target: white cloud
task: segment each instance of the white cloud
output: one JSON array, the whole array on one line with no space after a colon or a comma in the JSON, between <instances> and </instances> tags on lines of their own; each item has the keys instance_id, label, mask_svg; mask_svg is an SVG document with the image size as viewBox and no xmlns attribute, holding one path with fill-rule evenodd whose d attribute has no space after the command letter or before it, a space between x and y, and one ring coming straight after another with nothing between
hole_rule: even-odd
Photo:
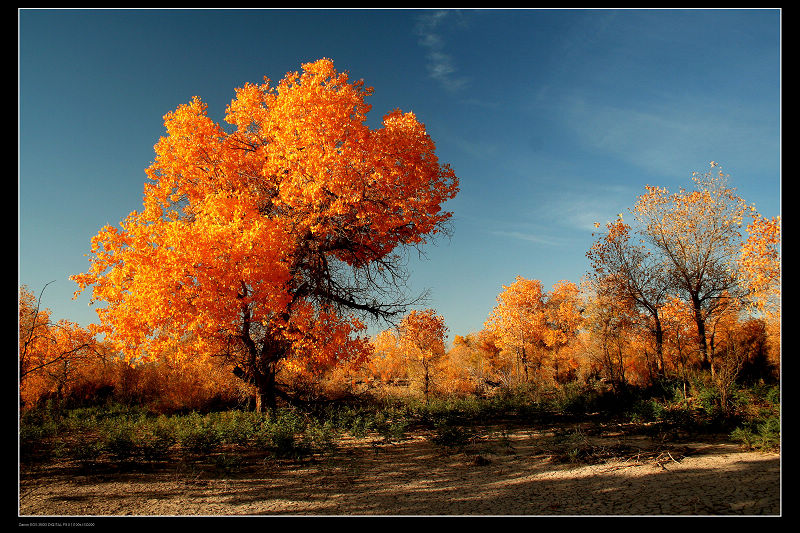
<instances>
[{"instance_id":1,"label":"white cloud","mask_svg":"<svg viewBox=\"0 0 800 533\"><path fill-rule=\"evenodd\" d=\"M453 91L460 89L467 83L467 78L458 74L458 70L455 65L452 56L445 51L446 43L438 31L440 26L450 13L444 10L440 10L427 13L419 17L416 29L419 44L427 50L427 69L431 77L447 89Z\"/></svg>"},{"instance_id":2,"label":"white cloud","mask_svg":"<svg viewBox=\"0 0 800 533\"><path fill-rule=\"evenodd\" d=\"M545 232L531 232L499 230L493 230L489 233L495 236L525 241L548 246L561 246L565 244L564 239L551 235L549 235Z\"/></svg>"},{"instance_id":3,"label":"white cloud","mask_svg":"<svg viewBox=\"0 0 800 533\"><path fill-rule=\"evenodd\" d=\"M770 121L756 112L742 109L734 105L721 102L684 102L673 100L644 110L591 103L575 99L564 106L566 122L586 147L598 152L608 154L641 168L646 176L687 176L691 171L700 169L709 159L721 159L743 153L769 153L768 139L772 138Z\"/></svg>"}]
</instances>

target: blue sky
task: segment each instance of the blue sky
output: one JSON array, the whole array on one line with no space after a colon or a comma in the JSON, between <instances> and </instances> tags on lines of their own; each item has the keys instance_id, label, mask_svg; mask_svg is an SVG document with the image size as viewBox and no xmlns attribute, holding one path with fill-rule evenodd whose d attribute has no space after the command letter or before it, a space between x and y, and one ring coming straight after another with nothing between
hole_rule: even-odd
<instances>
[{"instance_id":1,"label":"blue sky","mask_svg":"<svg viewBox=\"0 0 800 533\"><path fill-rule=\"evenodd\" d=\"M720 162L740 194L766 217L780 214L781 174L781 12L777 10L198 10L24 10L19 11L19 234L19 282L38 292L50 280L43 301L55 316L87 324L96 318L86 294L72 301L75 285L67 276L88 270L89 239L105 224L117 225L128 213L141 207L146 168L154 158L153 145L163 133L163 115L198 95L209 105L209 116L220 121L236 87L268 77L275 82L304 63L325 57L374 89L370 122L376 126L383 114L395 108L414 112L434 139L440 159L453 167L461 182L461 193L445 207L454 212L453 236L426 247L427 259L410 259L411 292L430 289L428 305L443 315L452 335L479 331L495 304L498 293L518 275L541 280L547 290L562 278L578 283L589 267L585 255L592 242L593 221L603 223L631 207L647 183L675 189L691 185L691 171L706 169L710 160Z\"/></svg>"}]
</instances>

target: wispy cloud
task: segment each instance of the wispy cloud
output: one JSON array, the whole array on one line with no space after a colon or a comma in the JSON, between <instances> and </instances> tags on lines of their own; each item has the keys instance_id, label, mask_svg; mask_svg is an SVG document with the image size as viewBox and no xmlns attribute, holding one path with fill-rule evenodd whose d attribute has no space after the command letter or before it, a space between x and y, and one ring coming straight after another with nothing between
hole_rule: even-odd
<instances>
[{"instance_id":1,"label":"wispy cloud","mask_svg":"<svg viewBox=\"0 0 800 533\"><path fill-rule=\"evenodd\" d=\"M674 176L676 172L688 173L709 160L730 158L743 153L769 153L776 126L769 115L761 114L755 110L748 110L730 102L665 100L664 104L650 106L647 110L631 107L603 105L578 99L564 107L565 122L576 134L581 143L589 149L611 155L639 167L649 176Z\"/></svg>"},{"instance_id":2,"label":"wispy cloud","mask_svg":"<svg viewBox=\"0 0 800 533\"><path fill-rule=\"evenodd\" d=\"M430 76L448 90L454 91L459 89L467 83L467 78L459 75L452 56L446 52L446 44L440 33L441 26L450 15L449 11L439 10L426 13L419 17L415 30L420 46L426 49L427 69Z\"/></svg>"},{"instance_id":3,"label":"wispy cloud","mask_svg":"<svg viewBox=\"0 0 800 533\"><path fill-rule=\"evenodd\" d=\"M559 225L573 232L589 234L593 231L595 222L603 224L615 218L617 213L624 211L635 202L635 194L639 193L626 189L600 186L596 187L587 186L584 192L573 191L568 195L560 198L552 199L544 210L543 215L558 221Z\"/></svg>"},{"instance_id":4,"label":"wispy cloud","mask_svg":"<svg viewBox=\"0 0 800 533\"><path fill-rule=\"evenodd\" d=\"M558 193L550 191L546 200L532 204L530 209L513 211L504 216L476 221L487 233L497 238L520 241L546 247L573 247L578 242L582 242L595 231L595 222L603 224L615 218L616 214L622 212L627 214L627 210L635 199L636 192L631 187L608 184L594 184L577 180L570 185L564 185L566 192Z\"/></svg>"},{"instance_id":5,"label":"wispy cloud","mask_svg":"<svg viewBox=\"0 0 800 533\"><path fill-rule=\"evenodd\" d=\"M547 246L561 246L565 244L564 239L541 232L506 231L504 230L493 230L489 233L495 236L511 239L524 241Z\"/></svg>"}]
</instances>

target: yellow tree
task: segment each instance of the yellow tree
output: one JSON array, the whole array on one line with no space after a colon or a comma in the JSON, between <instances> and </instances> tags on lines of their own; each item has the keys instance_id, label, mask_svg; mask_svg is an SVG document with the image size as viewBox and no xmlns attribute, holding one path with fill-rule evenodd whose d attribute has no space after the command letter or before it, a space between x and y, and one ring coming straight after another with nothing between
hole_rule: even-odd
<instances>
[{"instance_id":1,"label":"yellow tree","mask_svg":"<svg viewBox=\"0 0 800 533\"><path fill-rule=\"evenodd\" d=\"M752 223L747 226L748 237L743 245L740 261L740 272L742 280L749 292L748 302L757 312L762 314L766 325L773 364L779 364L781 329L781 217L768 218L755 214Z\"/></svg>"},{"instance_id":2,"label":"yellow tree","mask_svg":"<svg viewBox=\"0 0 800 533\"><path fill-rule=\"evenodd\" d=\"M502 357L502 350L499 345L499 342L495 333L487 329L483 329L472 335L475 347L480 358L484 363L486 368L487 378L483 380L490 386L498 386L502 383L510 384L511 378L511 366L506 359Z\"/></svg>"},{"instance_id":3,"label":"yellow tree","mask_svg":"<svg viewBox=\"0 0 800 533\"><path fill-rule=\"evenodd\" d=\"M366 365L371 376L376 377L384 382L393 382L397 380L406 379L408 376L407 366L400 347L398 337L394 331L387 329L374 336L371 342L373 348Z\"/></svg>"},{"instance_id":4,"label":"yellow tree","mask_svg":"<svg viewBox=\"0 0 800 533\"><path fill-rule=\"evenodd\" d=\"M743 280L749 288L752 296L753 304L760 310L775 313L779 312L780 287L781 279L781 256L780 252L781 236L780 217L766 218L756 213L753 217L752 223L747 226L748 237L742 247L740 262L741 267L740 272Z\"/></svg>"},{"instance_id":5,"label":"yellow tree","mask_svg":"<svg viewBox=\"0 0 800 533\"><path fill-rule=\"evenodd\" d=\"M586 299L585 320L584 324L589 338L586 344L590 357L599 369L604 378L611 384L616 393L624 390L628 383L627 372L631 365L631 346L634 342L634 331L637 320L637 313L632 300L620 297L620 282L611 275L587 280L590 293Z\"/></svg>"},{"instance_id":6,"label":"yellow tree","mask_svg":"<svg viewBox=\"0 0 800 533\"><path fill-rule=\"evenodd\" d=\"M484 330L464 335L454 335L452 348L446 353L447 366L445 370L449 378L450 390L460 392L475 392L484 393L487 386L499 386L501 381L507 381L506 370L504 363L499 357L500 350L493 345L489 334Z\"/></svg>"},{"instance_id":7,"label":"yellow tree","mask_svg":"<svg viewBox=\"0 0 800 533\"><path fill-rule=\"evenodd\" d=\"M485 328L494 334L500 347L506 352L514 355L517 379L529 380L528 368L531 364L538 373L543 365L544 334L546 326L544 308L544 296L540 280L527 279L518 275L513 283L503 287L503 291L498 296L496 305L485 324Z\"/></svg>"},{"instance_id":8,"label":"yellow tree","mask_svg":"<svg viewBox=\"0 0 800 533\"><path fill-rule=\"evenodd\" d=\"M399 335L399 343L408 363L416 370L420 376L424 396L427 403L435 372L439 363L445 354L444 340L447 330L444 319L432 309L421 311L413 310L403 318L398 327Z\"/></svg>"},{"instance_id":9,"label":"yellow tree","mask_svg":"<svg viewBox=\"0 0 800 533\"><path fill-rule=\"evenodd\" d=\"M548 294L544 312L547 327L544 336L544 341L551 352L553 379L557 384L563 380L559 370L564 370L566 360L562 361L562 350L576 338L583 323L582 313L583 309L579 287L573 282L563 280L554 284L552 291ZM570 365L570 369L574 369L574 365Z\"/></svg>"},{"instance_id":10,"label":"yellow tree","mask_svg":"<svg viewBox=\"0 0 800 533\"><path fill-rule=\"evenodd\" d=\"M746 228L748 236L742 247L740 259L740 273L742 281L748 289L749 295L748 303L764 314L779 323L780 317L781 277L781 222L780 217L767 218L755 213L752 222Z\"/></svg>"},{"instance_id":11,"label":"yellow tree","mask_svg":"<svg viewBox=\"0 0 800 533\"><path fill-rule=\"evenodd\" d=\"M276 379L282 369L314 372L320 368L364 357L370 347L363 335L365 317L392 317L406 309L402 287L405 274L398 258L398 248L420 246L445 228L451 213L442 210L442 204L456 195L459 183L452 169L438 161L433 141L414 114L395 110L384 116L381 127L372 130L366 123L372 89L336 70L328 58L302 65L303 72L290 72L274 87L269 80L237 89L226 115L227 129L208 118L206 105L197 97L165 116L166 135L155 145L156 158L147 171L142 211L133 211L118 227L106 226L92 240L90 270L74 277L80 292L91 286L93 302L104 302L96 330L111 339L129 358L153 358L178 339L193 338L183 356L201 353L229 357L238 375L257 387L257 408L272 407L282 390Z\"/></svg>"},{"instance_id":12,"label":"yellow tree","mask_svg":"<svg viewBox=\"0 0 800 533\"><path fill-rule=\"evenodd\" d=\"M754 211L728 184L726 175L718 168L718 164L712 161L706 173L694 173L695 190L684 190L671 194L664 188L648 186L646 193L640 196L633 212L642 227L641 231L645 240L663 260L671 291L690 302L698 335L700 357L705 365L711 364L706 330L709 320L729 306L729 299L743 297L738 268L738 260L742 245L741 227L744 217Z\"/></svg>"}]
</instances>

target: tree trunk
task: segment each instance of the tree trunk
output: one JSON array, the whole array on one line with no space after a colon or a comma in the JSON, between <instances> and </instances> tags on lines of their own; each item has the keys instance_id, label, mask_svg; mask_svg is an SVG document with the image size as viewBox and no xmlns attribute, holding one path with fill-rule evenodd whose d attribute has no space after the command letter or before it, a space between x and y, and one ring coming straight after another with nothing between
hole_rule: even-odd
<instances>
[{"instance_id":1,"label":"tree trunk","mask_svg":"<svg viewBox=\"0 0 800 533\"><path fill-rule=\"evenodd\" d=\"M277 407L276 397L274 365L265 365L267 368L256 377L256 385L257 389L256 396L256 403L255 407L256 411L260 413L264 412L268 409L274 413Z\"/></svg>"},{"instance_id":2,"label":"tree trunk","mask_svg":"<svg viewBox=\"0 0 800 533\"><path fill-rule=\"evenodd\" d=\"M700 357L701 367L705 369L709 368L708 349L706 335L705 321L702 316L702 311L700 302L698 297L693 295L692 300L694 315L698 336L698 346Z\"/></svg>"},{"instance_id":3,"label":"tree trunk","mask_svg":"<svg viewBox=\"0 0 800 533\"><path fill-rule=\"evenodd\" d=\"M663 377L666 375L666 371L663 352L663 329L657 313L654 317L655 323L656 356L659 367L659 375Z\"/></svg>"}]
</instances>

